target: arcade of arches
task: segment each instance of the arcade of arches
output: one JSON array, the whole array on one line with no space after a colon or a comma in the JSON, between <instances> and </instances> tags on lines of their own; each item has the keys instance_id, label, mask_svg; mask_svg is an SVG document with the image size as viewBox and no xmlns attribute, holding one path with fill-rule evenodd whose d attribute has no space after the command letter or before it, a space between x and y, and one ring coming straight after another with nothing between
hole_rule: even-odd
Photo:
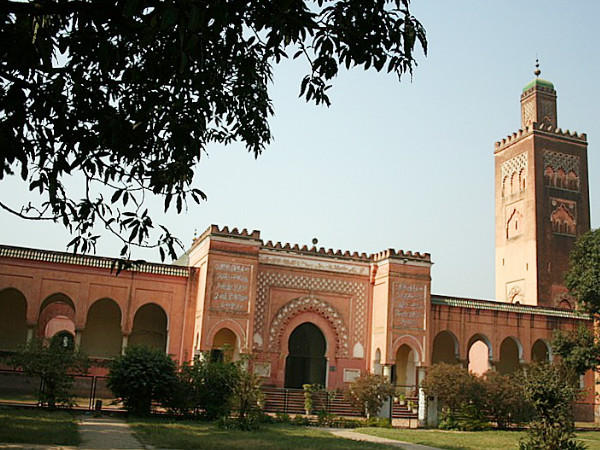
<instances>
[{"instance_id":1,"label":"arcade of arches","mask_svg":"<svg viewBox=\"0 0 600 450\"><path fill-rule=\"evenodd\" d=\"M39 309L35 307L35 303L28 300L24 294L15 288L8 288L0 291L0 350L9 351L14 350L35 336L46 339L57 335L70 337L90 358L101 359L112 358L120 354L127 344L142 344L166 350L167 332L167 315L161 307L155 304L144 304L135 313L131 333L124 332L122 326L123 321L121 307L114 299L102 298L92 303L85 313L86 320L78 327L76 304L70 297L62 293L55 293L48 296L39 304ZM33 320L28 320L29 315L33 316Z\"/></svg>"}]
</instances>

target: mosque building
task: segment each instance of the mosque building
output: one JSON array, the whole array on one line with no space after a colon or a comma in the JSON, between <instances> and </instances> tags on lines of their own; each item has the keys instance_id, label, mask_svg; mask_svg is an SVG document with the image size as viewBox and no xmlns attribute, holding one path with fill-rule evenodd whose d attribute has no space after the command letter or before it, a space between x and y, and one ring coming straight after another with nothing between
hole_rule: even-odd
<instances>
[{"instance_id":1,"label":"mosque building","mask_svg":"<svg viewBox=\"0 0 600 450\"><path fill-rule=\"evenodd\" d=\"M562 279L576 238L590 229L586 135L558 129L556 95L553 84L540 78L537 71L535 79L524 87L521 97L521 130L495 143L496 265L496 301L433 295L431 291L431 256L425 253L389 249L369 254L287 244L263 240L260 232L212 225L194 241L183 257L173 264L142 263L115 276L111 271L112 259L0 245L0 350L9 351L35 336L50 337L62 333L97 361L113 358L130 345L146 344L163 349L179 361L189 361L197 352L224 349L235 359L241 354L252 354L252 369L271 388L299 388L306 383L318 383L332 390L345 389L357 376L367 371L388 375L398 387L414 395L429 366L441 362L460 364L480 374L490 369L509 374L532 361L553 359L550 343L555 329L570 330L579 324L592 325L591 319L577 312ZM590 371L580 382L591 392L579 406L578 418L594 420L593 396L594 376Z\"/></svg>"}]
</instances>

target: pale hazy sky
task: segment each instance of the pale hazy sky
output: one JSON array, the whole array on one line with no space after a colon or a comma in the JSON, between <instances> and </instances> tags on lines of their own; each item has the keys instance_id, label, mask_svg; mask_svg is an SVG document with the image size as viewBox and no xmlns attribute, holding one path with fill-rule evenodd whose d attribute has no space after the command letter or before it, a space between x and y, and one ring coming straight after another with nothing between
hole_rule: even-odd
<instances>
[{"instance_id":1,"label":"pale hazy sky","mask_svg":"<svg viewBox=\"0 0 600 450\"><path fill-rule=\"evenodd\" d=\"M482 298L494 298L494 195L493 144L520 127L519 97L523 86L533 78L534 60L539 55L543 78L553 81L558 95L558 126L588 134L592 228L600 227L600 51L600 1L519 0L483 1L413 0L412 11L426 27L429 43L429 56L421 56L412 81L407 77L399 84L394 76L354 70L340 73L331 92L333 105L328 108L305 104L298 96L300 82L307 69L303 62L287 62L276 68L272 92L276 113L271 123L275 141L257 161L242 146L212 147L197 171L196 184L208 194L208 201L179 217L173 214L163 220L188 246L196 228L199 234L211 223L260 230L262 239L309 245L314 236L322 247L372 253L388 248L430 252L434 262L432 288L434 293ZM60 226L46 223L26 223L1 212L2 244L58 250L64 250L70 238ZM98 247L98 255L118 256L120 244L106 237ZM20 195L12 182L1 182L2 199L18 199ZM157 251L133 256L159 261Z\"/></svg>"}]
</instances>

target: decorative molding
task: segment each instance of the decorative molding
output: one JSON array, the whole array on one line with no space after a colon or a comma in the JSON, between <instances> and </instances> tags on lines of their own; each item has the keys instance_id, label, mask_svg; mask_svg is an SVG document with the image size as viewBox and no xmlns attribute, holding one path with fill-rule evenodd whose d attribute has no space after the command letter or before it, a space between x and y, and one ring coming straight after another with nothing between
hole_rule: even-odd
<instances>
[{"instance_id":1,"label":"decorative molding","mask_svg":"<svg viewBox=\"0 0 600 450\"><path fill-rule=\"evenodd\" d=\"M332 305L325 301L312 296L296 298L282 306L275 315L269 330L269 350L273 352L279 352L281 348L281 337L286 326L294 317L303 312L314 312L322 316L330 323L336 335L337 343L336 356L340 358L348 358L349 353L348 332L342 316Z\"/></svg>"},{"instance_id":2,"label":"decorative molding","mask_svg":"<svg viewBox=\"0 0 600 450\"><path fill-rule=\"evenodd\" d=\"M549 166L556 171L561 167L565 172L567 174L572 171L579 177L580 160L578 156L546 150L543 152L544 168L545 169Z\"/></svg>"},{"instance_id":3,"label":"decorative molding","mask_svg":"<svg viewBox=\"0 0 600 450\"><path fill-rule=\"evenodd\" d=\"M207 335L210 340L211 346L215 335L219 331L224 328L227 328L232 331L236 335L238 342L239 348L240 350L247 347L247 340L245 331L243 327L236 321L232 319L226 318L228 319L221 319L212 325Z\"/></svg>"},{"instance_id":4,"label":"decorative molding","mask_svg":"<svg viewBox=\"0 0 600 450\"><path fill-rule=\"evenodd\" d=\"M254 329L254 334L264 335L265 325L265 317L268 312L267 303L269 299L270 288L276 287L301 290L318 293L319 292L341 294L351 296L352 308L350 312L352 319L352 342L364 342L366 337L367 305L367 288L366 283L337 279L268 271L259 271L257 279L257 291L255 308ZM255 340L254 345L254 350L262 350L262 346Z\"/></svg>"},{"instance_id":5,"label":"decorative molding","mask_svg":"<svg viewBox=\"0 0 600 450\"><path fill-rule=\"evenodd\" d=\"M267 254L259 254L259 263L276 265L289 267L334 272L354 275L369 276L369 266L365 264L361 266L339 262L320 261L315 259L293 256L283 256Z\"/></svg>"},{"instance_id":6,"label":"decorative molding","mask_svg":"<svg viewBox=\"0 0 600 450\"><path fill-rule=\"evenodd\" d=\"M502 181L508 176L509 180L513 173L519 173L521 169L525 169L527 171L528 164L526 152L523 152L518 155L502 163Z\"/></svg>"}]
</instances>

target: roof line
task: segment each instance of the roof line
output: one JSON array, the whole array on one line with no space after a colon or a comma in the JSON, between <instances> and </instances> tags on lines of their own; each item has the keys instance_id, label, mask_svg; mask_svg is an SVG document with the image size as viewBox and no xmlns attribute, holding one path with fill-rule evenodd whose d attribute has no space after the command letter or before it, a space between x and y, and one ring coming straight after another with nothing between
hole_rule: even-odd
<instances>
[{"instance_id":1,"label":"roof line","mask_svg":"<svg viewBox=\"0 0 600 450\"><path fill-rule=\"evenodd\" d=\"M474 309L502 311L537 315L541 315L553 317L570 318L582 320L592 320L590 316L581 312L556 308L528 305L506 303L498 301L473 299L436 295L431 295L431 301L433 305L444 305L456 307L460 307Z\"/></svg>"},{"instance_id":2,"label":"roof line","mask_svg":"<svg viewBox=\"0 0 600 450\"><path fill-rule=\"evenodd\" d=\"M113 269L115 261L120 260L117 258L112 258L89 255L75 255L70 253L10 246L0 245L0 257L22 259L64 264L77 265L106 269ZM133 267L123 270L135 272L154 274L184 277L189 276L189 267L174 266L166 264L130 261Z\"/></svg>"}]
</instances>

